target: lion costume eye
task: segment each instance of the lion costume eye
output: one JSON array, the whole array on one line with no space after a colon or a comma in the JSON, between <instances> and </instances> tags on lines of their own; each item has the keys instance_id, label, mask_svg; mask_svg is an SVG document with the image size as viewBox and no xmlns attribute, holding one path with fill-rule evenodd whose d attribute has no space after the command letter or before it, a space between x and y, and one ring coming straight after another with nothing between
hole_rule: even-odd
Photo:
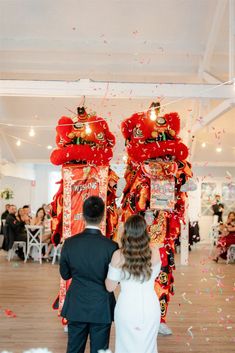
<instances>
[{"instance_id":1,"label":"lion costume eye","mask_svg":"<svg viewBox=\"0 0 235 353\"><path fill-rule=\"evenodd\" d=\"M166 119L162 117L158 117L156 121L157 124L160 125L164 125L166 123Z\"/></svg>"},{"instance_id":2,"label":"lion costume eye","mask_svg":"<svg viewBox=\"0 0 235 353\"><path fill-rule=\"evenodd\" d=\"M101 131L100 133L96 134L96 138L100 141L104 141L104 135Z\"/></svg>"},{"instance_id":3,"label":"lion costume eye","mask_svg":"<svg viewBox=\"0 0 235 353\"><path fill-rule=\"evenodd\" d=\"M143 137L143 133L142 130L137 127L135 129L134 127L133 134L135 138L142 138Z\"/></svg>"}]
</instances>

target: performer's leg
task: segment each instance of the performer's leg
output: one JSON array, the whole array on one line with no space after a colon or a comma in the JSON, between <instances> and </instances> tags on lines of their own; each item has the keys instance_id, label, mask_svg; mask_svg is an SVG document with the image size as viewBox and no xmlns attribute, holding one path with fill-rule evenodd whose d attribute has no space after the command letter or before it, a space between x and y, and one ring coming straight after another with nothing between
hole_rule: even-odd
<instances>
[{"instance_id":1,"label":"performer's leg","mask_svg":"<svg viewBox=\"0 0 235 353\"><path fill-rule=\"evenodd\" d=\"M99 349L100 350L103 349L103 350L108 349L109 345L109 341L110 335L111 324L97 324L94 323L90 324L90 353L97 353Z\"/></svg>"},{"instance_id":2,"label":"performer's leg","mask_svg":"<svg viewBox=\"0 0 235 353\"><path fill-rule=\"evenodd\" d=\"M84 353L89 332L89 325L88 323L78 322L69 321L68 324L68 338L67 353Z\"/></svg>"}]
</instances>

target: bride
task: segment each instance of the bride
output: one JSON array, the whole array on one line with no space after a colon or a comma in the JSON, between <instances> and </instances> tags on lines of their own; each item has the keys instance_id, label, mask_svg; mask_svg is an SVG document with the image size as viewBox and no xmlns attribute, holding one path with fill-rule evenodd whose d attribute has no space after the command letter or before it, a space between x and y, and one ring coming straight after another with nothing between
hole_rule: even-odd
<instances>
[{"instance_id":1,"label":"bride","mask_svg":"<svg viewBox=\"0 0 235 353\"><path fill-rule=\"evenodd\" d=\"M158 298L154 290L154 282L160 271L161 264L159 250L157 246L150 247L150 239L146 229L146 223L143 217L139 215L134 215L129 217L124 226L124 233L121 241L123 246L113 254L107 277L105 283L106 287L109 292L114 291L120 282L121 290L115 309L114 317L116 332L115 349L115 353L157 353L157 335L160 323L160 307Z\"/></svg>"}]
</instances>

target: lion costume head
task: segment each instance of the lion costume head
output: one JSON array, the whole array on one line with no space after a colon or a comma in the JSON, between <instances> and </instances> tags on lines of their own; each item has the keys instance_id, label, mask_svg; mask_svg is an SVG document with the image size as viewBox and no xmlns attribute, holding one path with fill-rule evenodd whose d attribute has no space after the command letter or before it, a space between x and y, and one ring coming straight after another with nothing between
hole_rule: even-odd
<instances>
[{"instance_id":1,"label":"lion costume head","mask_svg":"<svg viewBox=\"0 0 235 353\"><path fill-rule=\"evenodd\" d=\"M57 134L56 137L57 148L51 153L50 161L55 165L62 165L66 163L88 163L98 165L108 165L113 155L112 149L115 143L115 137L110 131L107 123L103 118L95 116L91 116L86 113L84 109L78 108L78 115L74 118L63 116L59 119L56 129Z\"/></svg>"},{"instance_id":2,"label":"lion costume head","mask_svg":"<svg viewBox=\"0 0 235 353\"><path fill-rule=\"evenodd\" d=\"M184 145L179 137L180 125L180 119L178 113L174 112L160 116L159 113L159 106L157 107L153 103L147 112L136 113L122 122L121 129L122 129L122 133L126 141L127 150L129 158L137 162L142 162L147 159L169 156L174 157L178 160L183 160L187 158L188 154L188 148ZM155 116L150 116L153 112Z\"/></svg>"}]
</instances>

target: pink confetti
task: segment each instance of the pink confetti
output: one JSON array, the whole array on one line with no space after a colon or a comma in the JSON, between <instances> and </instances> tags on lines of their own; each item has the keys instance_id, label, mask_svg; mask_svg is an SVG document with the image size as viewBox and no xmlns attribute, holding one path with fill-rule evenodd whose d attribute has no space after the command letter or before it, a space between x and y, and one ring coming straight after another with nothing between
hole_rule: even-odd
<instances>
[{"instance_id":1,"label":"pink confetti","mask_svg":"<svg viewBox=\"0 0 235 353\"><path fill-rule=\"evenodd\" d=\"M4 312L7 317L11 318L15 318L16 316L16 314L12 311L9 309L5 309Z\"/></svg>"}]
</instances>

